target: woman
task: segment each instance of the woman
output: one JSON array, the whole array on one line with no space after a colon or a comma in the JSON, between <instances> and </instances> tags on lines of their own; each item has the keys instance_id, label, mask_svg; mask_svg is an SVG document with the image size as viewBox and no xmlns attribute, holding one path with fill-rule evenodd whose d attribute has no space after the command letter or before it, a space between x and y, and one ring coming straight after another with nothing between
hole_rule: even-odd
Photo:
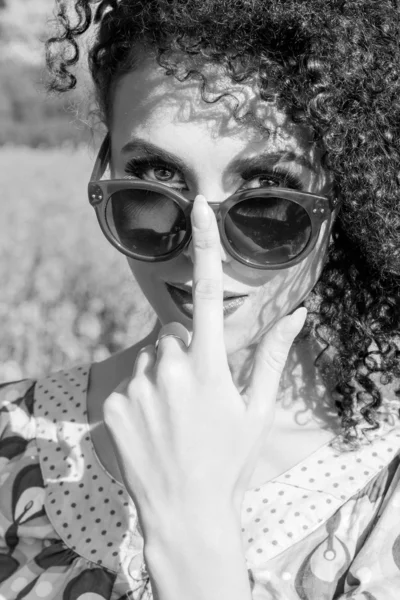
<instances>
[{"instance_id":1,"label":"woman","mask_svg":"<svg viewBox=\"0 0 400 600\"><path fill-rule=\"evenodd\" d=\"M64 92L77 83L71 69L79 60L78 38L96 23L88 57L99 109L107 131L88 186L88 195L106 238L127 257L132 272L158 317L157 327L146 339L105 361L52 374L42 380L7 383L2 390L3 499L0 513L4 536L0 593L3 598L140 598L208 600L212 598L308 600L356 598L396 599L400 583L399 477L400 427L396 392L399 374L399 122L399 5L393 0L306 2L250 1L76 1L73 6L59 5L60 32L46 44L53 88Z\"/></svg>"}]
</instances>

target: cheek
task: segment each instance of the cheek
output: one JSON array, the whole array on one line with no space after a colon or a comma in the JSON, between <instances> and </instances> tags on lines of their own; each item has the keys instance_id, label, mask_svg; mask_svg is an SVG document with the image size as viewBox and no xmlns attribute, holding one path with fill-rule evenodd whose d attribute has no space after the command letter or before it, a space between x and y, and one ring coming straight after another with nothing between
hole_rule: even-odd
<instances>
[{"instance_id":1,"label":"cheek","mask_svg":"<svg viewBox=\"0 0 400 600\"><path fill-rule=\"evenodd\" d=\"M326 223L321 230L318 241L314 249L306 259L294 267L280 271L276 271L261 288L257 296L258 301L261 311L267 313L272 317L274 321L293 311L309 294L317 283L324 265L325 258L329 240L329 234L330 228Z\"/></svg>"},{"instance_id":2,"label":"cheek","mask_svg":"<svg viewBox=\"0 0 400 600\"><path fill-rule=\"evenodd\" d=\"M310 293L316 284L321 274L324 264L329 242L329 238L330 228L327 223L324 223L316 246L309 256L301 263L294 268L290 283L288 281L288 287L289 295L292 294L297 300L297 304L303 301Z\"/></svg>"},{"instance_id":3,"label":"cheek","mask_svg":"<svg viewBox=\"0 0 400 600\"><path fill-rule=\"evenodd\" d=\"M173 261L155 263L139 261L128 258L128 264L136 282L142 293L157 312L164 309L166 300L167 304L171 302L164 282L166 281L175 279L176 271L173 267ZM180 278L178 273L178 280Z\"/></svg>"},{"instance_id":4,"label":"cheek","mask_svg":"<svg viewBox=\"0 0 400 600\"><path fill-rule=\"evenodd\" d=\"M155 285L156 277L157 273L152 263L142 262L144 261L138 261L131 258L127 258L128 264L131 271L137 283L145 294L147 295L151 294L153 289Z\"/></svg>"}]
</instances>

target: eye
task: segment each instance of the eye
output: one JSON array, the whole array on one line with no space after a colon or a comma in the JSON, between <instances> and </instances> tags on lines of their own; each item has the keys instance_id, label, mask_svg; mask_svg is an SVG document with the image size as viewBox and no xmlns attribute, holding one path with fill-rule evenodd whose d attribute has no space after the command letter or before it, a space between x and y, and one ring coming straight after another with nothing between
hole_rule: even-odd
<instances>
[{"instance_id":1,"label":"eye","mask_svg":"<svg viewBox=\"0 0 400 600\"><path fill-rule=\"evenodd\" d=\"M254 189L272 187L278 187L289 188L302 191L303 187L302 183L298 177L292 173L275 167L273 172L262 172L264 173L256 172L247 172L246 174L242 174L242 178L246 181L242 189Z\"/></svg>"},{"instance_id":2,"label":"eye","mask_svg":"<svg viewBox=\"0 0 400 600\"><path fill-rule=\"evenodd\" d=\"M283 184L281 178L270 175L265 173L257 175L247 179L243 189L253 189L269 187L278 187Z\"/></svg>"},{"instance_id":3,"label":"eye","mask_svg":"<svg viewBox=\"0 0 400 600\"><path fill-rule=\"evenodd\" d=\"M161 167L156 167L152 169L154 176L157 180L164 182L170 181L174 179L174 172L170 169L160 166Z\"/></svg>"},{"instance_id":4,"label":"eye","mask_svg":"<svg viewBox=\"0 0 400 600\"><path fill-rule=\"evenodd\" d=\"M160 183L167 185L176 189L181 189L186 187L186 184L181 173L176 169L165 164L158 163L151 160L138 158L139 159L131 159L125 167L125 172L132 176L132 175L144 181Z\"/></svg>"},{"instance_id":5,"label":"eye","mask_svg":"<svg viewBox=\"0 0 400 600\"><path fill-rule=\"evenodd\" d=\"M253 189L251 188L270 187L278 187L281 183L280 179L266 174L261 174L254 177L250 180L246 182L246 188Z\"/></svg>"}]
</instances>

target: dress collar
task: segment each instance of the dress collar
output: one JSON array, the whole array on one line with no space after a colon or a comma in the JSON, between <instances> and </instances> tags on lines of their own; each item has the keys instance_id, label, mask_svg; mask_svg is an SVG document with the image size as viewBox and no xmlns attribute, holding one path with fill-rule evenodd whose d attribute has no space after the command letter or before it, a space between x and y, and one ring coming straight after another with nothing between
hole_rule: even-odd
<instances>
[{"instance_id":1,"label":"dress collar","mask_svg":"<svg viewBox=\"0 0 400 600\"><path fill-rule=\"evenodd\" d=\"M86 401L90 364L54 373L39 381L35 389L34 414L37 424L37 441L44 483L47 491L45 504L47 513L54 528L65 544L87 559L105 567L114 572L121 572L137 581L148 578L143 559L143 538L134 503L123 485L116 481L100 462L91 440ZM369 445L353 452L341 453L329 442L285 473L261 486L248 490L244 498L241 517L244 546L248 566L256 566L274 557L315 530L384 468L399 450L400 440L400 426L398 420L396 424L384 423Z\"/></svg>"}]
</instances>

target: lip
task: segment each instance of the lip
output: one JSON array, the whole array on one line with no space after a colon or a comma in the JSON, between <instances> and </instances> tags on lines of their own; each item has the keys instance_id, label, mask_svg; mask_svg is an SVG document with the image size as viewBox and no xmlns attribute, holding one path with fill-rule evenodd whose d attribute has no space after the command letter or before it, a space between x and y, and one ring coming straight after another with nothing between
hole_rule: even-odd
<instances>
[{"instance_id":1,"label":"lip","mask_svg":"<svg viewBox=\"0 0 400 600\"><path fill-rule=\"evenodd\" d=\"M193 296L192 288L193 287L186 284L177 283L169 282L165 282L167 286L173 287L186 293L190 295L191 296ZM224 300L232 298L235 298L247 296L249 294L242 294L228 290L224 290L223 296Z\"/></svg>"},{"instance_id":2,"label":"lip","mask_svg":"<svg viewBox=\"0 0 400 600\"><path fill-rule=\"evenodd\" d=\"M193 319L194 308L191 294L181 290L181 289L166 283L166 287L169 294L174 303L185 316L191 319ZM239 297L225 299L223 303L223 316L225 318L232 314L242 306L248 296L241 296Z\"/></svg>"}]
</instances>

